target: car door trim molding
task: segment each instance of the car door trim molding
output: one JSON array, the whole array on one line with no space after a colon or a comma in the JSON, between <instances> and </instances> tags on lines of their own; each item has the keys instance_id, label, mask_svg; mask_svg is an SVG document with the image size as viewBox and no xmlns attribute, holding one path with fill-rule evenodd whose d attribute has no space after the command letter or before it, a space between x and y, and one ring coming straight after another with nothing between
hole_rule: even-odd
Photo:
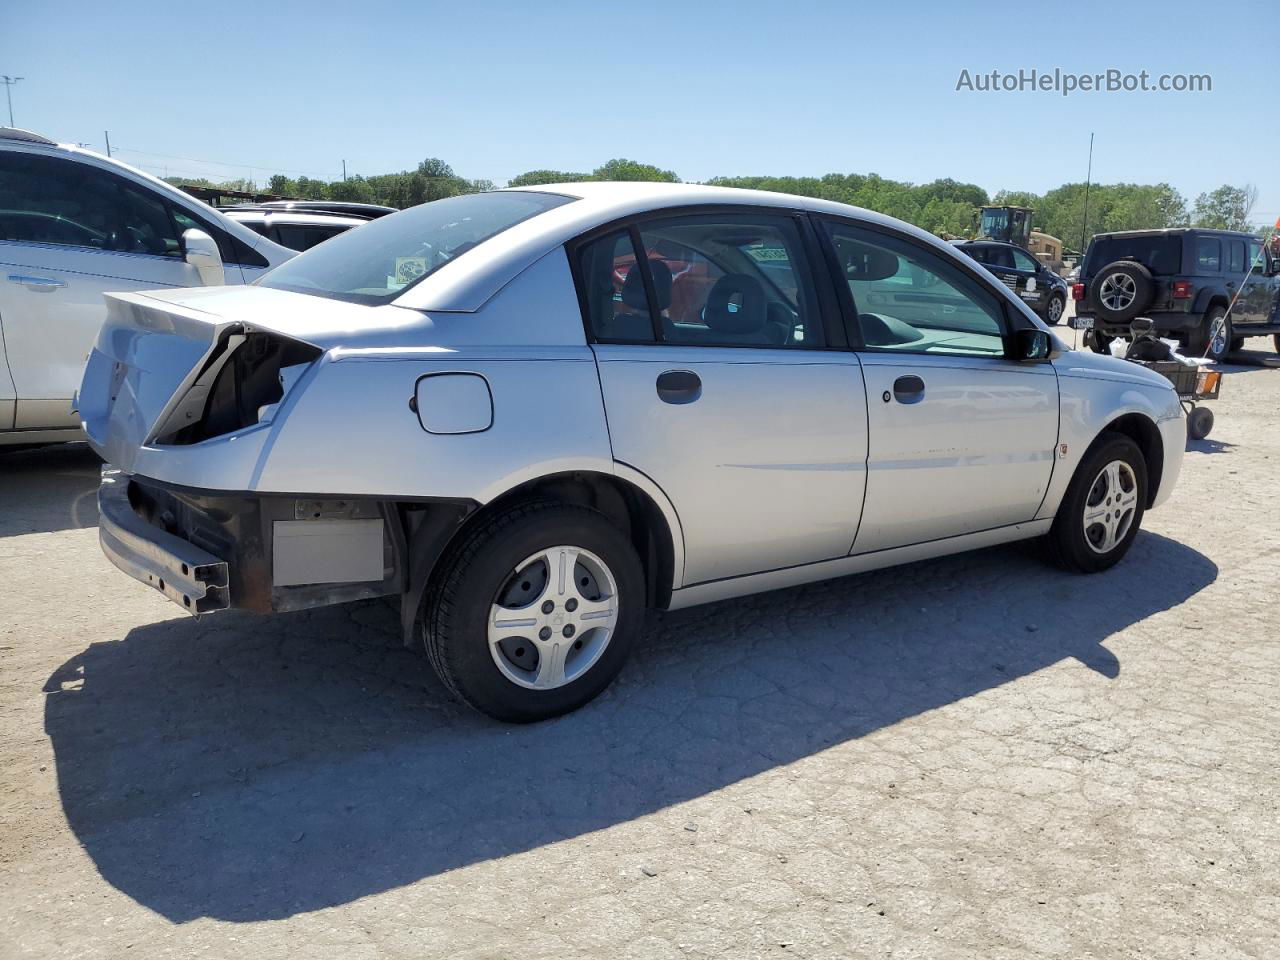
<instances>
[{"instance_id":1,"label":"car door trim molding","mask_svg":"<svg viewBox=\"0 0 1280 960\"><path fill-rule=\"evenodd\" d=\"M673 591L669 609L676 610L701 604L896 566L1048 534L1053 522L1053 517L1035 519L955 536L860 553L828 560L759 572L737 577L699 582Z\"/></svg>"}]
</instances>

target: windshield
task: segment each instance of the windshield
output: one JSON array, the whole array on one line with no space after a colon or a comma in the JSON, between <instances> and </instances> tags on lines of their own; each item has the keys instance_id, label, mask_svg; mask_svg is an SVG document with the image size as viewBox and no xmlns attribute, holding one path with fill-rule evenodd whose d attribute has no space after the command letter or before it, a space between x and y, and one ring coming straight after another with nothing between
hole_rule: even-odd
<instances>
[{"instance_id":1,"label":"windshield","mask_svg":"<svg viewBox=\"0 0 1280 960\"><path fill-rule=\"evenodd\" d=\"M571 201L570 197L526 191L504 191L458 196L426 203L354 228L319 245L276 268L260 280L258 285L371 305L387 302L447 263L520 222Z\"/></svg>"},{"instance_id":2,"label":"windshield","mask_svg":"<svg viewBox=\"0 0 1280 960\"><path fill-rule=\"evenodd\" d=\"M1091 276L1104 266L1115 261L1127 259L1141 263L1155 276L1171 276L1181 272L1181 236L1149 235L1145 236L1125 236L1096 237L1090 246L1085 271L1086 276Z\"/></svg>"}]
</instances>

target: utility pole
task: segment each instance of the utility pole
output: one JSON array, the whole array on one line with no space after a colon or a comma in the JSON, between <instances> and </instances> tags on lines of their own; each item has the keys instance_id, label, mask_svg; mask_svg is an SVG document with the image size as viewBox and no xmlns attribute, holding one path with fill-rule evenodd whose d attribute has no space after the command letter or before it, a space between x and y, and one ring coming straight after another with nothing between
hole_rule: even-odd
<instances>
[{"instance_id":1,"label":"utility pole","mask_svg":"<svg viewBox=\"0 0 1280 960\"><path fill-rule=\"evenodd\" d=\"M342 177L345 183L347 179L346 162L343 158L342 163L343 176Z\"/></svg>"},{"instance_id":2,"label":"utility pole","mask_svg":"<svg viewBox=\"0 0 1280 960\"><path fill-rule=\"evenodd\" d=\"M1091 182L1091 169L1094 135L1091 131L1088 161L1088 167L1086 185L1086 190L1084 204L1084 213L1082 227L1082 236L1080 249L1082 259L1086 249L1087 223L1089 201L1089 197Z\"/></svg>"},{"instance_id":3,"label":"utility pole","mask_svg":"<svg viewBox=\"0 0 1280 960\"><path fill-rule=\"evenodd\" d=\"M14 123L12 103L11 88L25 78L16 76L0 75L0 80L6 87L6 92L8 104L9 120L9 126L13 127Z\"/></svg>"},{"instance_id":4,"label":"utility pole","mask_svg":"<svg viewBox=\"0 0 1280 960\"><path fill-rule=\"evenodd\" d=\"M111 146L108 131L104 131L104 135L106 147L106 151L109 158L112 156Z\"/></svg>"}]
</instances>

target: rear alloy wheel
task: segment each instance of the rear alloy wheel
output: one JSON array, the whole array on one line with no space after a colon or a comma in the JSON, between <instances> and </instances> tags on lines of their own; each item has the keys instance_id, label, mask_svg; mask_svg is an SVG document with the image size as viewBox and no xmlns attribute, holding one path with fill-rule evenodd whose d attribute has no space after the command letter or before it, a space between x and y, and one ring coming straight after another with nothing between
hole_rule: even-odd
<instances>
[{"instance_id":1,"label":"rear alloy wheel","mask_svg":"<svg viewBox=\"0 0 1280 960\"><path fill-rule=\"evenodd\" d=\"M1141 450L1133 440L1122 434L1107 434L1078 467L1061 505L1047 540L1053 559L1065 568L1086 573L1098 572L1113 566L1125 555L1138 531L1144 513L1147 491L1146 463Z\"/></svg>"},{"instance_id":2,"label":"rear alloy wheel","mask_svg":"<svg viewBox=\"0 0 1280 960\"><path fill-rule=\"evenodd\" d=\"M1045 320L1051 325L1057 325L1060 321L1065 308L1065 298L1059 295L1052 295L1047 306Z\"/></svg>"},{"instance_id":3,"label":"rear alloy wheel","mask_svg":"<svg viewBox=\"0 0 1280 960\"><path fill-rule=\"evenodd\" d=\"M498 720L532 723L574 710L597 696L619 672L642 625L645 593L644 573L632 543L603 514L582 507L540 502L518 506L478 524L439 563L440 578L424 598L422 631L429 659L446 685L468 703Z\"/></svg>"}]
</instances>

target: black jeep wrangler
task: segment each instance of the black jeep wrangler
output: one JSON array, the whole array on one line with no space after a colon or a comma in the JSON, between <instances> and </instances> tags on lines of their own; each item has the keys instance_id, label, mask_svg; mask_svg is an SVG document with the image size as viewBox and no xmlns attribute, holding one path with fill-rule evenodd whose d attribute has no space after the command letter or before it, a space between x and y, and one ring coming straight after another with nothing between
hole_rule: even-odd
<instances>
[{"instance_id":1,"label":"black jeep wrangler","mask_svg":"<svg viewBox=\"0 0 1280 960\"><path fill-rule=\"evenodd\" d=\"M1196 228L1121 232L1095 235L1088 249L1079 281L1071 288L1078 312L1069 325L1090 331L1085 340L1096 352L1109 352L1110 341L1119 336L1128 336L1130 321L1139 316L1152 318L1157 335L1179 339L1186 354L1222 360L1248 337L1271 334L1280 352L1280 265L1257 237L1247 233Z\"/></svg>"}]
</instances>

